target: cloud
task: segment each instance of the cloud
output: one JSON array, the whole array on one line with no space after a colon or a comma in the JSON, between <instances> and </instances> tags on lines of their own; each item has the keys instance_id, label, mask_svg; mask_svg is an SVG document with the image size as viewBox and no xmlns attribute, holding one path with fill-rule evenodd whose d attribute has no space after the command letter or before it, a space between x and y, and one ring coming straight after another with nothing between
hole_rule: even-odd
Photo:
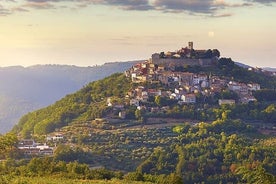
<instances>
[{"instance_id":1,"label":"cloud","mask_svg":"<svg viewBox=\"0 0 276 184\"><path fill-rule=\"evenodd\" d=\"M214 18L230 17L234 15L231 13L226 13L224 14L214 14L209 17Z\"/></svg>"},{"instance_id":2,"label":"cloud","mask_svg":"<svg viewBox=\"0 0 276 184\"><path fill-rule=\"evenodd\" d=\"M155 11L161 11L167 13L187 13L191 15L205 15L208 17L224 17L231 16L231 13L226 13L218 15L219 11L228 8L236 8L240 7L251 6L252 4L248 2L240 3L229 3L224 0L166 0L78 0L78 7L81 8L86 7L92 4L97 5L115 6L121 9L126 10L146 11L150 10ZM46 0L28 0L31 1L48 1ZM50 1L63 1L61 0L47 0ZM66 0L69 1L71 0Z\"/></svg>"},{"instance_id":3,"label":"cloud","mask_svg":"<svg viewBox=\"0 0 276 184\"><path fill-rule=\"evenodd\" d=\"M0 4L0 16L6 16L12 13L11 12L10 10L5 8Z\"/></svg>"},{"instance_id":4,"label":"cloud","mask_svg":"<svg viewBox=\"0 0 276 184\"><path fill-rule=\"evenodd\" d=\"M16 12L28 12L30 11L26 9L21 7L16 7L11 9L13 10L11 11Z\"/></svg>"},{"instance_id":5,"label":"cloud","mask_svg":"<svg viewBox=\"0 0 276 184\"><path fill-rule=\"evenodd\" d=\"M148 0L26 0L27 2L34 3L47 3L66 2L70 2L75 3L77 7L81 8L82 7L86 7L92 4L97 5L115 6L121 9L126 10L138 10L140 11L151 10L155 8L150 5Z\"/></svg>"},{"instance_id":6,"label":"cloud","mask_svg":"<svg viewBox=\"0 0 276 184\"><path fill-rule=\"evenodd\" d=\"M223 0L204 0L206 1L198 0L169 0L171 1L165 0L155 0L154 3L156 9L162 10L166 12L187 12L191 14L201 14L212 15L209 17L226 17L224 16L217 16L216 13L220 10L228 8L234 8L241 7L250 6L253 4L247 3L237 3L233 4L226 2ZM230 12L229 14L225 14L223 15L231 16Z\"/></svg>"},{"instance_id":7,"label":"cloud","mask_svg":"<svg viewBox=\"0 0 276 184\"><path fill-rule=\"evenodd\" d=\"M29 2L25 4L21 7L19 7L23 9L26 8L41 9L54 9L55 7L55 6L47 2Z\"/></svg>"},{"instance_id":8,"label":"cloud","mask_svg":"<svg viewBox=\"0 0 276 184\"><path fill-rule=\"evenodd\" d=\"M265 4L269 5L276 2L276 0L247 0L247 1L251 2L262 3L260 4Z\"/></svg>"},{"instance_id":9,"label":"cloud","mask_svg":"<svg viewBox=\"0 0 276 184\"><path fill-rule=\"evenodd\" d=\"M13 2L17 2L14 0L0 0L0 1Z\"/></svg>"},{"instance_id":10,"label":"cloud","mask_svg":"<svg viewBox=\"0 0 276 184\"><path fill-rule=\"evenodd\" d=\"M65 1L67 0L25 0L29 2L40 3L53 2L58 2Z\"/></svg>"},{"instance_id":11,"label":"cloud","mask_svg":"<svg viewBox=\"0 0 276 184\"><path fill-rule=\"evenodd\" d=\"M5 16L13 14L17 12L30 12L30 9L52 9L56 7L54 5L49 3L48 1L58 2L55 0L26 0L22 2L23 1L9 0L0 0L0 2L4 2L2 3L7 7L3 7L0 3L0 16Z\"/></svg>"},{"instance_id":12,"label":"cloud","mask_svg":"<svg viewBox=\"0 0 276 184\"><path fill-rule=\"evenodd\" d=\"M213 1L209 0L202 1L200 0L169 0L171 1L163 0L156 0L154 3L155 7L158 9L165 11L177 11L181 12L182 11L186 11L196 13L210 13L213 11L212 4Z\"/></svg>"},{"instance_id":13,"label":"cloud","mask_svg":"<svg viewBox=\"0 0 276 184\"><path fill-rule=\"evenodd\" d=\"M0 15L7 15L12 12L25 11L29 11L29 9L48 9L61 8L61 6L55 5L60 2L72 4L71 9L78 9L90 6L91 5L100 5L116 7L123 10L130 11L155 11L169 13L184 13L197 16L199 15L202 16L213 18L227 17L232 16L232 12L225 12L225 10L230 11L234 8L239 8L256 5L256 3L260 3L270 5L276 1L276 0L240 0L240 3L234 3L229 0L24 0L20 1L16 0L5 0L3 1L14 3L12 4L17 4L17 8L13 7L14 8L6 9L0 6ZM3 0L0 0L1 3Z\"/></svg>"},{"instance_id":14,"label":"cloud","mask_svg":"<svg viewBox=\"0 0 276 184\"><path fill-rule=\"evenodd\" d=\"M88 5L91 4L98 4L110 6L116 6L124 10L137 10L142 11L151 10L155 8L150 5L148 0L81 0L78 2L82 2Z\"/></svg>"}]
</instances>

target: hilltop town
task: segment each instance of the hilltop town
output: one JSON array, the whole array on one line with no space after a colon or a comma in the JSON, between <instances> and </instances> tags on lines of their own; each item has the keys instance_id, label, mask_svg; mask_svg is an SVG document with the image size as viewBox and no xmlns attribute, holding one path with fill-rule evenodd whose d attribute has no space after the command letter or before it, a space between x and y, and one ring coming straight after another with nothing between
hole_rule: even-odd
<instances>
[{"instance_id":1,"label":"hilltop town","mask_svg":"<svg viewBox=\"0 0 276 184\"><path fill-rule=\"evenodd\" d=\"M207 96L211 96L226 90L232 91L238 95L238 99L219 99L219 105L225 104L248 103L252 101L256 101L252 94L252 91L260 90L260 84L254 83L248 83L248 84L235 81L228 78L223 78L210 74L203 73L181 72L177 70L190 66L210 67L217 64L220 54L217 49L211 50L193 50L193 42L189 42L187 47L181 49L175 52L168 52L166 53L162 52L153 54L149 60L137 64L125 72L125 75L131 79L133 83L142 84L127 94L131 98L130 103L138 106L139 102L146 102L150 96L160 96L166 98L177 100L179 104L188 103L196 103L196 96L200 95ZM160 84L169 87L169 90L153 89L149 89L142 85L143 83Z\"/></svg>"}]
</instances>

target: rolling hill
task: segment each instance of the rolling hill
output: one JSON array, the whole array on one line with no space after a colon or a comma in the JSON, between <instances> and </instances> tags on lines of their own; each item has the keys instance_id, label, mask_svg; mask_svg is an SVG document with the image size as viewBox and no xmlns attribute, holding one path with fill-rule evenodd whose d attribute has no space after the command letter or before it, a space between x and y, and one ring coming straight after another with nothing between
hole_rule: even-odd
<instances>
[{"instance_id":1,"label":"rolling hill","mask_svg":"<svg viewBox=\"0 0 276 184\"><path fill-rule=\"evenodd\" d=\"M97 66L89 67L81 67L65 65L39 65L27 67L17 66L0 68L0 134L9 131L18 121L22 115L37 109L50 105L64 96L78 90L88 83L106 77L113 73L124 71L133 65L136 61L131 62L115 62Z\"/></svg>"},{"instance_id":2,"label":"rolling hill","mask_svg":"<svg viewBox=\"0 0 276 184\"><path fill-rule=\"evenodd\" d=\"M17 135L20 139L31 138L38 142L54 146L55 151L51 157L34 158L27 164L23 163L19 170L15 167L11 168L17 176L27 177L25 170L31 170L32 176L48 176L55 173L60 177L71 176L70 169L73 164L89 164L80 166L88 168L104 168L125 173L124 178L136 181L144 181L156 183L189 183L242 183L257 183L258 179L266 177L267 183L276 181L275 175L276 161L274 156L276 152L275 147L275 126L276 108L275 99L262 98L258 101L219 106L217 100L223 96L235 97L235 94L225 93L226 89L221 87L221 91L211 96L197 96L198 103L192 104L181 104L165 95L176 88L157 82L146 82L137 84L131 81L130 77L121 73L115 73L103 79L89 83L75 93L67 95L50 106L29 113L23 116L10 134L3 136L2 140L11 141L12 135ZM271 97L275 97L275 91L270 83L275 81L273 76L268 76L262 73L250 71L235 65L230 59L220 59L216 65L207 68L197 67L185 68L185 72L212 73L231 81L234 75L238 82L259 82L265 91L258 90L264 95L272 93ZM129 103L142 88L150 89L149 93L159 89L165 92L163 97L157 94L149 97L147 101L140 101L139 108ZM92 178L93 169L80 171L75 169L73 173L75 178ZM61 140L47 139L56 136L62 136ZM175 182L166 182L169 177ZM57 165L61 165L64 169L56 168ZM11 150L10 146L4 149ZM49 173L43 172L48 169ZM48 163L43 165L38 163Z\"/></svg>"}]
</instances>

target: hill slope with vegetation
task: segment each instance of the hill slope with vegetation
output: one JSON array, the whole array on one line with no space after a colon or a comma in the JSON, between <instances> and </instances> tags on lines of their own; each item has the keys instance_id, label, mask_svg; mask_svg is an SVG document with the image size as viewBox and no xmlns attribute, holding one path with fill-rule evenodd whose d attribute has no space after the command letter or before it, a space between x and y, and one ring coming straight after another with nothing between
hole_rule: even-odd
<instances>
[{"instance_id":1,"label":"hill slope with vegetation","mask_svg":"<svg viewBox=\"0 0 276 184\"><path fill-rule=\"evenodd\" d=\"M20 133L24 137L29 137L32 133L33 135L37 134L41 135L53 132L56 128L60 128L66 126L74 121L81 121L85 122L97 118L102 117L105 112L107 108L106 102L108 97L123 98L125 93L130 89L131 85L130 81L122 74L115 74L102 80L90 83L79 91L73 94L68 95L59 101L52 105L47 107L28 114L22 117L18 124L14 127L13 131Z\"/></svg>"},{"instance_id":2,"label":"hill slope with vegetation","mask_svg":"<svg viewBox=\"0 0 276 184\"><path fill-rule=\"evenodd\" d=\"M3 154L1 159L6 160L2 165L0 170L3 174L12 173L12 177L18 177L24 180L28 177L43 177L56 176L57 180L61 178L82 180L105 179L109 180L116 178L123 181L137 181L153 183L227 183L276 183L276 163L275 132L276 106L274 92L275 77L243 69L233 64L231 59L222 58L216 66L206 68L196 67L180 67L175 70L198 73L203 72L208 73L242 82L259 82L264 90L254 93L258 101L246 104L225 105L219 106L216 101L218 97L237 96L229 91L223 91L209 99L198 95L196 104L179 104L174 100L158 96L149 98L147 102L140 103L140 107L165 108L162 112L154 113L130 104L128 96L130 91L141 85L149 89L164 89L168 90L168 86L152 83L135 84L123 74L117 73L101 80L90 83L74 94L69 95L52 105L23 116L18 124L14 127L13 132L19 134L20 138L32 138L41 142L45 141L46 135L61 134L64 139L57 141L50 141L46 143L56 147L52 157L38 158L22 157L15 146L16 140L9 134L0 139L3 143L0 148L7 154ZM122 105L124 106L125 119L117 115L122 112ZM263 133L268 126L271 131ZM92 168L104 168L108 170L98 170ZM12 164L8 158L16 160ZM118 173L113 171L122 171Z\"/></svg>"},{"instance_id":3,"label":"hill slope with vegetation","mask_svg":"<svg viewBox=\"0 0 276 184\"><path fill-rule=\"evenodd\" d=\"M115 62L97 66L89 67L81 67L65 65L39 65L27 67L16 66L12 67L0 67L0 134L9 131L18 121L24 114L49 105L60 99L66 95L74 92L82 88L82 87L90 82L101 79L117 72L122 72L132 66L136 61L132 62Z\"/></svg>"},{"instance_id":4,"label":"hill slope with vegetation","mask_svg":"<svg viewBox=\"0 0 276 184\"><path fill-rule=\"evenodd\" d=\"M19 123L15 126L13 130L21 133L25 137L32 135L38 134L40 135L49 133L70 123L78 121L86 122L104 116L107 109L107 98L113 98L113 101L120 103L126 103L124 98L128 91L134 87L131 81L122 74L116 74L107 78L89 84L75 94L68 95L61 100L52 105L37 111L28 114L22 117ZM201 67L197 66L176 68L176 71L180 71L197 73L201 72L208 73L226 78L230 78L234 80L247 83L252 82L261 84L262 90L258 91L254 94L259 102L265 101L276 101L275 92L276 81L275 77L264 75L266 74L253 72L238 66L237 67L231 59L221 58L216 66L208 67ZM268 108L267 110L269 102L262 104L255 103L250 106L246 105L237 105L233 107L226 107L226 110L230 110L229 115L236 118L263 119L274 121L274 111L272 106L270 112ZM207 98L200 105L185 106L180 111L176 109L177 105L172 105L172 109L171 114L165 114L165 116L193 118L200 120L215 120L217 116L221 116L218 109L215 113L215 107L207 109L205 107L203 112L195 114L195 109L203 105L212 104L212 99ZM216 96L234 96L236 95L224 92ZM146 84L150 88L156 88L156 85ZM255 112L255 117L251 114L259 109L259 114ZM200 104L200 95L198 101ZM248 113L245 118L245 112ZM188 109L183 109L188 106ZM190 110L194 112L187 112ZM130 106L130 112L132 109Z\"/></svg>"}]
</instances>

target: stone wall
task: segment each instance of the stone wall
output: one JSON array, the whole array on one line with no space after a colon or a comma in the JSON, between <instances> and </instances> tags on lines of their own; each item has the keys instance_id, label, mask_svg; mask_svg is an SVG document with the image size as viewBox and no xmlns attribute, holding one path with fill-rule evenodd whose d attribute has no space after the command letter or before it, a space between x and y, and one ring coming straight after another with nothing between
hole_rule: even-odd
<instances>
[{"instance_id":1,"label":"stone wall","mask_svg":"<svg viewBox=\"0 0 276 184\"><path fill-rule=\"evenodd\" d=\"M204 59L200 59L182 58L162 58L152 57L152 63L155 64L167 67L176 66L183 66L188 65L193 66L197 65L202 66L209 66L214 64L217 60L216 58Z\"/></svg>"}]
</instances>

